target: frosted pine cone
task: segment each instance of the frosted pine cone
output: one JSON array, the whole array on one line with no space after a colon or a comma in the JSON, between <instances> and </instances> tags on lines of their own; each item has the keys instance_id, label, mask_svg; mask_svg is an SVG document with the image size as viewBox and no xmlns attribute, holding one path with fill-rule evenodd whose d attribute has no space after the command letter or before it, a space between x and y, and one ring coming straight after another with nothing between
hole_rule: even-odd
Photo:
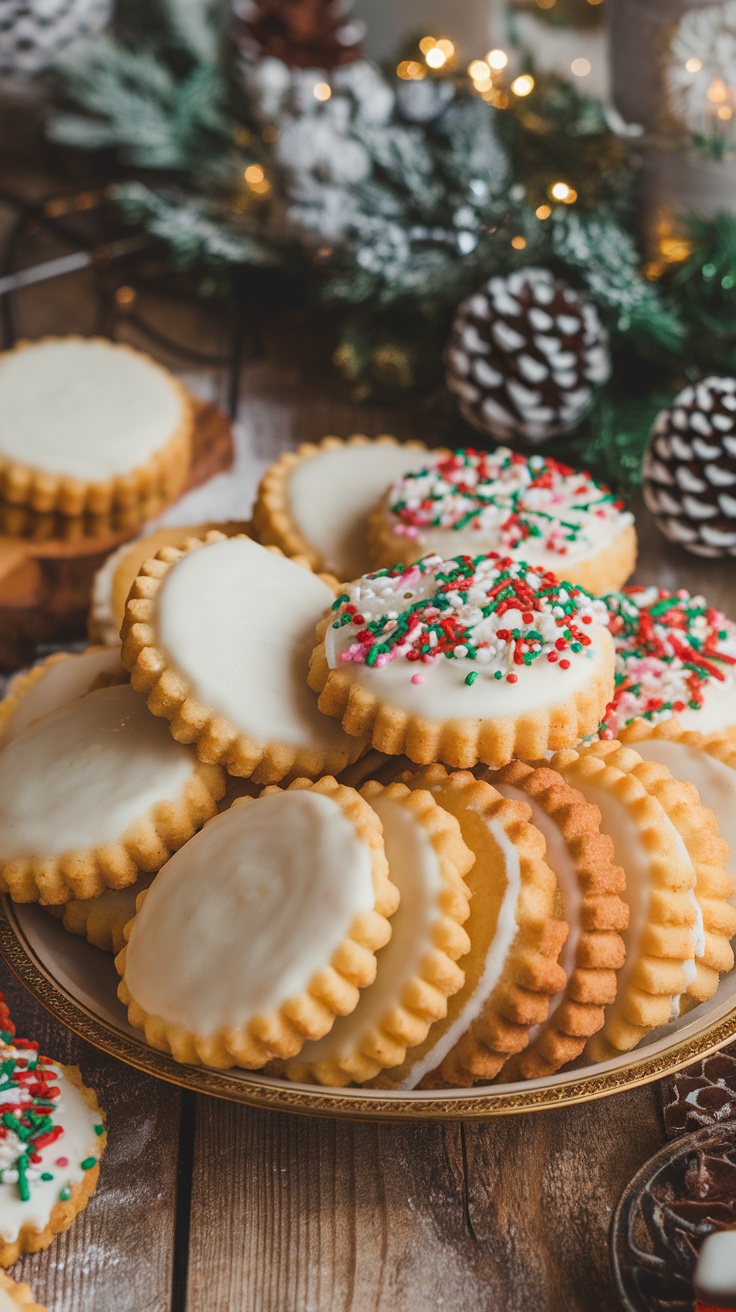
<instances>
[{"instance_id":1,"label":"frosted pine cone","mask_svg":"<svg viewBox=\"0 0 736 1312\"><path fill-rule=\"evenodd\" d=\"M653 426L644 463L644 500L664 535L696 555L713 558L736 554L736 379L711 377L686 388L676 397L671 408L661 411Z\"/></svg>"},{"instance_id":2,"label":"frosted pine cone","mask_svg":"<svg viewBox=\"0 0 736 1312\"><path fill-rule=\"evenodd\" d=\"M569 285L546 269L530 268L502 277L492 277L480 290L459 306L447 350L447 383L465 419L478 430L500 441L516 438L535 444L574 429L593 404L596 388L607 381L611 371L606 334L594 305Z\"/></svg>"}]
</instances>

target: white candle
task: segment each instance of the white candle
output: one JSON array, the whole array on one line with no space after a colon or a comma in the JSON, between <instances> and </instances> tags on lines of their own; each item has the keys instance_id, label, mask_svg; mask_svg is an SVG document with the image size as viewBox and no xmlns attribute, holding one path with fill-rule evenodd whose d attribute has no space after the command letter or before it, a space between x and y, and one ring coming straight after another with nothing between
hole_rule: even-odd
<instances>
[{"instance_id":1,"label":"white candle","mask_svg":"<svg viewBox=\"0 0 736 1312\"><path fill-rule=\"evenodd\" d=\"M453 41L462 61L482 57L493 43L504 44L506 0L355 0L354 15L366 23L365 51L368 57L378 60L392 59L399 54L407 41L427 35L448 38Z\"/></svg>"}]
</instances>

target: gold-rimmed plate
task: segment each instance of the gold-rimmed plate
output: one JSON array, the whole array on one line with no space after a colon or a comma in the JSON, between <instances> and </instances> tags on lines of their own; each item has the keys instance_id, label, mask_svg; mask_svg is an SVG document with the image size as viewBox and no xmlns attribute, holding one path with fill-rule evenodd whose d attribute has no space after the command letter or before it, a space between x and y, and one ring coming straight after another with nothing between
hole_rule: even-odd
<instances>
[{"instance_id":1,"label":"gold-rimmed plate","mask_svg":"<svg viewBox=\"0 0 736 1312\"><path fill-rule=\"evenodd\" d=\"M736 970L722 980L717 996L663 1031L633 1053L593 1066L580 1066L552 1077L514 1084L484 1086L466 1090L385 1092L361 1089L329 1089L270 1078L242 1070L219 1071L176 1063L170 1056L150 1047L141 1034L130 1026L116 993L118 978L111 957L65 931L62 925L37 905L16 905L3 897L0 921L0 952L16 976L55 1017L92 1044L128 1064L177 1085L236 1102L304 1114L386 1120L479 1118L538 1110L584 1102L636 1087L671 1073L712 1052L736 1037Z\"/></svg>"}]
</instances>

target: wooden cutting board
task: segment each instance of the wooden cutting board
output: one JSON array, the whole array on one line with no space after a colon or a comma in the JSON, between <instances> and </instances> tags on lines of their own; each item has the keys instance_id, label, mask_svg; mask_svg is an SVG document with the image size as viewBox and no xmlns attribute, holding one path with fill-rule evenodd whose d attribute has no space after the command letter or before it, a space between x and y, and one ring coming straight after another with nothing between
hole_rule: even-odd
<instances>
[{"instance_id":1,"label":"wooden cutting board","mask_svg":"<svg viewBox=\"0 0 736 1312\"><path fill-rule=\"evenodd\" d=\"M38 644L68 641L84 637L93 576L110 552L140 533L143 525L132 528L72 539L53 535L38 541L0 534L0 669L13 670L30 662ZM231 467L234 453L231 424L226 415L214 404L195 401L195 423L192 467L182 495Z\"/></svg>"}]
</instances>

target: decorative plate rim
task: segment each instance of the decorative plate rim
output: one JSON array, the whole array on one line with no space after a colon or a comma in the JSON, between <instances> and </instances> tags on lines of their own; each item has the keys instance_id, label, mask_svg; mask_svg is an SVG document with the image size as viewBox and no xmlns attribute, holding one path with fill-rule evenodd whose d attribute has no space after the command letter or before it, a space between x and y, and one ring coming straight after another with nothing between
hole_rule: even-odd
<instances>
[{"instance_id":1,"label":"decorative plate rim","mask_svg":"<svg viewBox=\"0 0 736 1312\"><path fill-rule=\"evenodd\" d=\"M124 1032L69 995L23 944L22 932L13 918L10 901L4 895L0 900L0 955L34 999L70 1030L100 1050L137 1069L180 1087L237 1103L291 1113L362 1120L437 1120L482 1119L586 1103L653 1082L713 1053L736 1037L736 1002L695 1034L663 1052L648 1055L645 1049L634 1054L628 1063L615 1069L582 1074L572 1071L565 1080L546 1085L538 1081L498 1088L490 1086L454 1093L335 1089L299 1086L245 1072L234 1078L229 1072L179 1064L169 1055L151 1047L142 1039Z\"/></svg>"}]
</instances>

